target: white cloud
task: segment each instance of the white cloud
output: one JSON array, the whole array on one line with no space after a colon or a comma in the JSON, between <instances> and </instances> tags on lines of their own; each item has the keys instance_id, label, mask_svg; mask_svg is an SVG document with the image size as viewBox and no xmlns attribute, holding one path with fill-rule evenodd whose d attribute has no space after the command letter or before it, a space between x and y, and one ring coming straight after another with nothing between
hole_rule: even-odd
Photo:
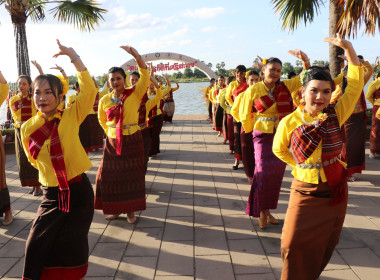
<instances>
[{"instance_id":1,"label":"white cloud","mask_svg":"<svg viewBox=\"0 0 380 280\"><path fill-rule=\"evenodd\" d=\"M226 12L227 11L226 9L222 7L208 8L205 7L203 8L191 10L188 9L187 11L183 13L183 16L187 17L203 19L208 19L213 18L217 16Z\"/></svg>"},{"instance_id":2,"label":"white cloud","mask_svg":"<svg viewBox=\"0 0 380 280\"><path fill-rule=\"evenodd\" d=\"M183 40L179 41L178 45L181 46L187 45L191 43L193 41L191 40Z\"/></svg>"},{"instance_id":3,"label":"white cloud","mask_svg":"<svg viewBox=\"0 0 380 280\"><path fill-rule=\"evenodd\" d=\"M166 40L173 38L176 38L184 36L188 31L189 29L187 25L186 25L181 29L179 29L174 32L173 33L162 36L161 35L161 39Z\"/></svg>"},{"instance_id":4,"label":"white cloud","mask_svg":"<svg viewBox=\"0 0 380 280\"><path fill-rule=\"evenodd\" d=\"M174 21L174 17L162 18L152 16L150 13L138 14L133 14L127 15L124 9L113 8L111 12L114 14L117 19L115 21L114 28L122 28L135 30L156 29L161 28L165 28Z\"/></svg>"},{"instance_id":5,"label":"white cloud","mask_svg":"<svg viewBox=\"0 0 380 280\"><path fill-rule=\"evenodd\" d=\"M200 31L205 32L211 32L216 30L217 29L216 26L209 26L202 28L202 30Z\"/></svg>"}]
</instances>

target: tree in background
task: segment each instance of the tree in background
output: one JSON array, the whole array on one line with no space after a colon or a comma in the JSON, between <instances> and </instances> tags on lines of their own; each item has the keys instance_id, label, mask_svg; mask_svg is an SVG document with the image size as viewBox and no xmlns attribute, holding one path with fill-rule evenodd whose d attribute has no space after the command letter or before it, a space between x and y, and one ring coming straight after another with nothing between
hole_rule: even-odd
<instances>
[{"instance_id":1,"label":"tree in background","mask_svg":"<svg viewBox=\"0 0 380 280\"><path fill-rule=\"evenodd\" d=\"M194 74L191 68L186 68L184 71L183 77L185 78L189 78L193 77Z\"/></svg>"},{"instance_id":2,"label":"tree in background","mask_svg":"<svg viewBox=\"0 0 380 280\"><path fill-rule=\"evenodd\" d=\"M45 12L48 4L55 4L55 7L49 9L49 13L53 14L53 18L61 22L73 24L76 27L83 31L89 31L94 30L94 25L98 24L99 20L103 20L102 14L108 11L107 10L99 8L97 3L92 0L62 1L36 0L0 0L0 5L5 4L5 8L9 12L14 29L14 33L16 42L16 55L17 59L18 75L30 75L30 68L25 25L29 16L33 22L41 22L45 17Z\"/></svg>"},{"instance_id":3,"label":"tree in background","mask_svg":"<svg viewBox=\"0 0 380 280\"><path fill-rule=\"evenodd\" d=\"M329 36L332 37L337 33L350 37L351 33L355 37L357 34L357 28L364 24L365 28L364 33L370 35L375 35L376 25L380 31L380 5L379 0L329 0ZM280 17L283 22L282 28L294 31L302 21L305 25L314 20L314 16L320 12L320 7L326 1L320 0L270 0L274 5L275 12L280 13ZM343 54L343 50L331 44L329 46L329 53L330 71L333 77L337 75L340 71L340 66L341 60L338 55Z\"/></svg>"}]
</instances>

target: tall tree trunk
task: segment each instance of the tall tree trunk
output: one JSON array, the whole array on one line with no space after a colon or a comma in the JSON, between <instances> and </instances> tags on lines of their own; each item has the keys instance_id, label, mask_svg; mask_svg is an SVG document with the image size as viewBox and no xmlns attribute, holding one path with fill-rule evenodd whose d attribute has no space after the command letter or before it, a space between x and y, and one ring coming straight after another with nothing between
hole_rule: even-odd
<instances>
[{"instance_id":1,"label":"tall tree trunk","mask_svg":"<svg viewBox=\"0 0 380 280\"><path fill-rule=\"evenodd\" d=\"M30 67L28 51L26 33L25 23L17 23L15 24L14 25L14 34L16 42L16 53L17 61L18 75L26 75L30 76Z\"/></svg>"},{"instance_id":2,"label":"tall tree trunk","mask_svg":"<svg viewBox=\"0 0 380 280\"><path fill-rule=\"evenodd\" d=\"M344 50L341 48L331 44L329 46L329 63L331 76L334 78L340 73L341 67L341 62L343 62L343 60L337 56L344 54ZM335 37L337 32L337 24L342 14L342 10L340 6L337 4L337 0L330 0L329 13L329 36L331 37Z\"/></svg>"}]
</instances>

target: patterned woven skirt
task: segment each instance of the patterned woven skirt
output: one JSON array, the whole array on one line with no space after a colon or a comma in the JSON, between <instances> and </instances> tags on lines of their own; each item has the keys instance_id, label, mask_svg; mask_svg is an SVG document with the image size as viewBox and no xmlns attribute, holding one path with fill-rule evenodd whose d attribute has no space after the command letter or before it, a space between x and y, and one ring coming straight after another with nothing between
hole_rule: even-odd
<instances>
[{"instance_id":1,"label":"patterned woven skirt","mask_svg":"<svg viewBox=\"0 0 380 280\"><path fill-rule=\"evenodd\" d=\"M370 152L380 154L380 118L379 120L376 116L376 112L379 110L380 106L374 105L372 111L372 123L370 137Z\"/></svg>"},{"instance_id":2,"label":"patterned woven skirt","mask_svg":"<svg viewBox=\"0 0 380 280\"><path fill-rule=\"evenodd\" d=\"M65 213L59 210L58 205L58 187L43 187L43 199L39 207L28 238L26 244L26 250L24 266L23 279L66 280L77 280L85 276L87 271L89 250L88 239L88 233L93 218L94 210L93 200L94 196L92 186L84 172L73 184L69 182L70 194L70 213Z\"/></svg>"},{"instance_id":3,"label":"patterned woven skirt","mask_svg":"<svg viewBox=\"0 0 380 280\"><path fill-rule=\"evenodd\" d=\"M230 151L234 151L234 142L235 138L234 129L234 120L232 116L233 115L227 114L227 119L228 135L229 147Z\"/></svg>"},{"instance_id":4,"label":"patterned woven skirt","mask_svg":"<svg viewBox=\"0 0 380 280\"><path fill-rule=\"evenodd\" d=\"M281 242L281 254L283 262L284 261L281 280L296 279L317 279L328 263L339 240L341 231L345 217L347 205L347 201L341 203L333 206L330 205L330 189L327 183L311 184L294 179L292 184L289 203L282 231ZM345 189L347 193L347 183L345 179Z\"/></svg>"},{"instance_id":5,"label":"patterned woven skirt","mask_svg":"<svg viewBox=\"0 0 380 280\"><path fill-rule=\"evenodd\" d=\"M222 132L223 130L223 117L224 111L220 104L216 104L215 115L215 130L219 132Z\"/></svg>"},{"instance_id":6,"label":"patterned woven skirt","mask_svg":"<svg viewBox=\"0 0 380 280\"><path fill-rule=\"evenodd\" d=\"M280 190L286 166L286 164L279 159L273 154L272 149L274 134L263 133L254 129L252 133L255 158L255 170L246 210L246 214L255 217L260 217L260 211L268 209L276 209L277 207Z\"/></svg>"},{"instance_id":7,"label":"patterned woven skirt","mask_svg":"<svg viewBox=\"0 0 380 280\"><path fill-rule=\"evenodd\" d=\"M140 130L132 135L123 135L121 156L116 154L116 139L107 136L102 159L97 173L96 182L95 209L102 209L104 214L118 214L132 212L141 210L145 210L146 206L145 195L145 171L144 146L142 136Z\"/></svg>"},{"instance_id":8,"label":"patterned woven skirt","mask_svg":"<svg viewBox=\"0 0 380 280\"><path fill-rule=\"evenodd\" d=\"M165 101L163 108L163 120L166 122L172 122L172 119L174 115L175 109L175 105L174 100L172 101Z\"/></svg>"},{"instance_id":9,"label":"patterned woven skirt","mask_svg":"<svg viewBox=\"0 0 380 280\"><path fill-rule=\"evenodd\" d=\"M86 152L87 154L91 149L90 150L91 144L91 126L90 115L86 115L88 116L84 119L79 128L79 137L82 145Z\"/></svg>"},{"instance_id":10,"label":"patterned woven skirt","mask_svg":"<svg viewBox=\"0 0 380 280\"><path fill-rule=\"evenodd\" d=\"M253 146L252 132L246 134L243 128L241 128L241 133L240 137L241 141L242 159L243 164L245 173L248 179L250 180L253 178L255 167L254 149Z\"/></svg>"},{"instance_id":11,"label":"patterned woven skirt","mask_svg":"<svg viewBox=\"0 0 380 280\"><path fill-rule=\"evenodd\" d=\"M223 110L223 136L225 141L228 140L228 134L227 119L227 114L225 110Z\"/></svg>"},{"instance_id":12,"label":"patterned woven skirt","mask_svg":"<svg viewBox=\"0 0 380 280\"><path fill-rule=\"evenodd\" d=\"M145 174L147 170L147 166L149 159L149 151L151 139L151 132L149 128L150 127L146 127L142 129L141 128L141 133L143 138L144 148L144 154L145 170Z\"/></svg>"},{"instance_id":13,"label":"patterned woven skirt","mask_svg":"<svg viewBox=\"0 0 380 280\"><path fill-rule=\"evenodd\" d=\"M240 160L242 160L241 139L240 140L241 129L242 125L241 122L236 122L235 118L233 121L234 137L234 145L235 159Z\"/></svg>"},{"instance_id":14,"label":"patterned woven skirt","mask_svg":"<svg viewBox=\"0 0 380 280\"><path fill-rule=\"evenodd\" d=\"M347 162L348 177L356 173L361 174L362 170L365 170L365 152L366 130L366 117L365 112L361 112L352 114L349 118L344 124L344 129L346 137L346 141L343 145L341 155L341 159L345 162Z\"/></svg>"},{"instance_id":15,"label":"patterned woven skirt","mask_svg":"<svg viewBox=\"0 0 380 280\"><path fill-rule=\"evenodd\" d=\"M90 114L88 115L90 126L90 133L91 131L90 140L90 144L89 151L93 151L94 150L103 148L104 143L103 142L104 135L104 131L99 122L97 114Z\"/></svg>"},{"instance_id":16,"label":"patterned woven skirt","mask_svg":"<svg viewBox=\"0 0 380 280\"><path fill-rule=\"evenodd\" d=\"M163 123L163 117L161 113L160 115L156 116L151 119L151 124L149 127L151 131L151 143L150 147L149 156L158 155L156 154L160 153L160 135Z\"/></svg>"},{"instance_id":17,"label":"patterned woven skirt","mask_svg":"<svg viewBox=\"0 0 380 280\"><path fill-rule=\"evenodd\" d=\"M32 166L28 160L23 148L22 143L20 131L20 128L15 128L15 147L17 164L19 172L19 177L21 182L21 186L39 186L41 185L39 181L38 180L38 176L39 174L37 169Z\"/></svg>"},{"instance_id":18,"label":"patterned woven skirt","mask_svg":"<svg viewBox=\"0 0 380 280\"><path fill-rule=\"evenodd\" d=\"M9 191L6 184L5 169L5 155L4 146L1 134L0 137L0 217L3 217L3 213L10 210L10 200Z\"/></svg>"}]
</instances>

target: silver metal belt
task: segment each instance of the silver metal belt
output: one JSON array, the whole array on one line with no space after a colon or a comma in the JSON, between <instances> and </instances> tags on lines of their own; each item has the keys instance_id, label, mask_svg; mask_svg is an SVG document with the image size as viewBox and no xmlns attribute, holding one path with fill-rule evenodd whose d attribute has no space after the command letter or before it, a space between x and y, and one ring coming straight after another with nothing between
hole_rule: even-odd
<instances>
[{"instance_id":1,"label":"silver metal belt","mask_svg":"<svg viewBox=\"0 0 380 280\"><path fill-rule=\"evenodd\" d=\"M255 119L255 120L264 121L275 121L279 118L275 117L258 117L256 118Z\"/></svg>"},{"instance_id":2,"label":"silver metal belt","mask_svg":"<svg viewBox=\"0 0 380 280\"><path fill-rule=\"evenodd\" d=\"M324 166L327 166L336 162L337 161L337 157L334 157L334 158L328 161L314 163L304 164L306 163L296 164L297 167L304 169L320 169Z\"/></svg>"},{"instance_id":3,"label":"silver metal belt","mask_svg":"<svg viewBox=\"0 0 380 280\"><path fill-rule=\"evenodd\" d=\"M147 124L145 123L140 123L142 124L138 124L141 129L145 128L146 126L147 128Z\"/></svg>"},{"instance_id":4,"label":"silver metal belt","mask_svg":"<svg viewBox=\"0 0 380 280\"><path fill-rule=\"evenodd\" d=\"M130 127L137 126L138 125L136 122L135 124L123 125L123 129L127 129L129 134L130 134ZM111 128L116 128L116 126L107 126Z\"/></svg>"}]
</instances>

